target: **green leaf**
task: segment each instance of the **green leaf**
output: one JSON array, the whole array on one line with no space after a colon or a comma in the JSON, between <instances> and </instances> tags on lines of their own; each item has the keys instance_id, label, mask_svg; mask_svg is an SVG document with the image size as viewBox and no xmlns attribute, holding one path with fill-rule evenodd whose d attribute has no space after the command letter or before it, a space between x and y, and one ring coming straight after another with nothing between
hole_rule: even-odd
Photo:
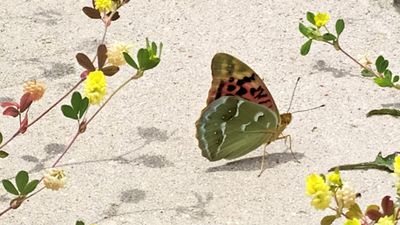
<instances>
[{"instance_id":1,"label":"green leaf","mask_svg":"<svg viewBox=\"0 0 400 225\"><path fill-rule=\"evenodd\" d=\"M308 21L312 24L315 25L315 20L314 19L315 15L311 12L307 12L306 16Z\"/></svg>"},{"instance_id":2,"label":"green leaf","mask_svg":"<svg viewBox=\"0 0 400 225\"><path fill-rule=\"evenodd\" d=\"M376 70L380 73L382 73L386 70L389 65L389 61L385 60L385 58L384 57L380 55L378 58L377 57L375 62Z\"/></svg>"},{"instance_id":3,"label":"green leaf","mask_svg":"<svg viewBox=\"0 0 400 225\"><path fill-rule=\"evenodd\" d=\"M151 55L155 55L156 57L157 53L157 46L155 42L152 42L151 48L152 50Z\"/></svg>"},{"instance_id":4,"label":"green leaf","mask_svg":"<svg viewBox=\"0 0 400 225\"><path fill-rule=\"evenodd\" d=\"M367 113L367 117L373 116L376 115L390 115L396 117L400 117L400 110L394 109L388 109L382 108L384 109L379 109L371 110L371 111Z\"/></svg>"},{"instance_id":5,"label":"green leaf","mask_svg":"<svg viewBox=\"0 0 400 225\"><path fill-rule=\"evenodd\" d=\"M73 119L77 120L78 119L77 112L76 114L74 110L71 106L67 105L63 105L62 104L61 109L65 117Z\"/></svg>"},{"instance_id":6,"label":"green leaf","mask_svg":"<svg viewBox=\"0 0 400 225\"><path fill-rule=\"evenodd\" d=\"M335 29L336 27L336 32L338 36L342 33L345 27L345 24L343 19L338 19L336 22Z\"/></svg>"},{"instance_id":7,"label":"green leaf","mask_svg":"<svg viewBox=\"0 0 400 225\"><path fill-rule=\"evenodd\" d=\"M372 71L365 69L364 68L361 72L361 75L364 77L374 77L375 75Z\"/></svg>"},{"instance_id":8,"label":"green leaf","mask_svg":"<svg viewBox=\"0 0 400 225\"><path fill-rule=\"evenodd\" d=\"M398 82L400 77L397 75L395 77L394 75L393 82L394 83ZM0 134L1 134L1 133L0 132ZM0 143L1 143L1 142L0 141Z\"/></svg>"},{"instance_id":9,"label":"green leaf","mask_svg":"<svg viewBox=\"0 0 400 225\"><path fill-rule=\"evenodd\" d=\"M393 165L395 157L400 153L400 152L396 152L386 156L387 157L383 157L381 152L379 152L374 161L370 162L366 162L353 164L347 164L333 167L328 171L333 171L337 168L339 168L339 170L364 170L373 169L386 171L393 174L394 170Z\"/></svg>"},{"instance_id":10,"label":"green leaf","mask_svg":"<svg viewBox=\"0 0 400 225\"><path fill-rule=\"evenodd\" d=\"M350 219L356 218L359 219L363 217L363 214L358 204L353 204L349 209L349 210L345 215Z\"/></svg>"},{"instance_id":11,"label":"green leaf","mask_svg":"<svg viewBox=\"0 0 400 225\"><path fill-rule=\"evenodd\" d=\"M15 179L16 181L16 185L20 193L22 193L22 192L25 188L25 187L27 184L29 180L29 176L27 172L25 171L19 171Z\"/></svg>"},{"instance_id":12,"label":"green leaf","mask_svg":"<svg viewBox=\"0 0 400 225\"><path fill-rule=\"evenodd\" d=\"M389 80L388 77L375 77L374 80L375 83L381 87L393 87L394 84L392 83L391 78L391 76Z\"/></svg>"},{"instance_id":13,"label":"green leaf","mask_svg":"<svg viewBox=\"0 0 400 225\"><path fill-rule=\"evenodd\" d=\"M74 225L84 225L86 224L82 221L76 221L76 224Z\"/></svg>"},{"instance_id":14,"label":"green leaf","mask_svg":"<svg viewBox=\"0 0 400 225\"><path fill-rule=\"evenodd\" d=\"M82 118L85 112L87 111L89 103L89 99L86 97L84 98L83 99L81 103L81 106L79 112L79 118Z\"/></svg>"},{"instance_id":15,"label":"green leaf","mask_svg":"<svg viewBox=\"0 0 400 225\"><path fill-rule=\"evenodd\" d=\"M0 151L0 158L6 158L9 154L8 153L4 151Z\"/></svg>"},{"instance_id":16,"label":"green leaf","mask_svg":"<svg viewBox=\"0 0 400 225\"><path fill-rule=\"evenodd\" d=\"M389 70L385 70L384 72L384 76L386 79L391 81L392 79L392 72Z\"/></svg>"},{"instance_id":17,"label":"green leaf","mask_svg":"<svg viewBox=\"0 0 400 225\"><path fill-rule=\"evenodd\" d=\"M330 33L325 33L323 36L323 38L324 40L329 41L336 40L336 36Z\"/></svg>"},{"instance_id":18,"label":"green leaf","mask_svg":"<svg viewBox=\"0 0 400 225\"><path fill-rule=\"evenodd\" d=\"M147 49L143 49L143 48L138 51L138 60L140 69L144 71L147 70L151 69L158 65L160 61L160 59L153 55L150 55L150 53Z\"/></svg>"},{"instance_id":19,"label":"green leaf","mask_svg":"<svg viewBox=\"0 0 400 225\"><path fill-rule=\"evenodd\" d=\"M137 64L136 63L128 53L124 52L123 51L124 58L128 65L129 65L138 70L139 68Z\"/></svg>"},{"instance_id":20,"label":"green leaf","mask_svg":"<svg viewBox=\"0 0 400 225\"><path fill-rule=\"evenodd\" d=\"M309 53L312 42L312 39L310 39L302 45L300 51L301 55L305 56L306 55Z\"/></svg>"},{"instance_id":21,"label":"green leaf","mask_svg":"<svg viewBox=\"0 0 400 225\"><path fill-rule=\"evenodd\" d=\"M381 55L376 59L375 63L376 69L379 71L380 66L383 61L385 60L383 56Z\"/></svg>"},{"instance_id":22,"label":"green leaf","mask_svg":"<svg viewBox=\"0 0 400 225\"><path fill-rule=\"evenodd\" d=\"M0 145L3 141L3 136L1 132L0 133Z\"/></svg>"},{"instance_id":23,"label":"green leaf","mask_svg":"<svg viewBox=\"0 0 400 225\"><path fill-rule=\"evenodd\" d=\"M322 225L331 225L335 220L337 218L336 215L331 215L323 217L320 223Z\"/></svg>"},{"instance_id":24,"label":"green leaf","mask_svg":"<svg viewBox=\"0 0 400 225\"><path fill-rule=\"evenodd\" d=\"M82 98L81 94L77 91L73 93L71 99L71 104L73 109L76 115L77 114L78 114L80 108L81 108L80 104L81 105Z\"/></svg>"},{"instance_id":25,"label":"green leaf","mask_svg":"<svg viewBox=\"0 0 400 225\"><path fill-rule=\"evenodd\" d=\"M161 55L163 47L163 43L161 42L160 41L159 48L159 54L158 58L161 59Z\"/></svg>"},{"instance_id":26,"label":"green leaf","mask_svg":"<svg viewBox=\"0 0 400 225\"><path fill-rule=\"evenodd\" d=\"M148 63L150 59L150 55L147 49L142 48L141 50L140 48L137 54L138 61L140 69L145 70L144 68L145 68Z\"/></svg>"},{"instance_id":27,"label":"green leaf","mask_svg":"<svg viewBox=\"0 0 400 225\"><path fill-rule=\"evenodd\" d=\"M387 60L383 60L379 65L379 69L377 69L379 73L381 73L385 72L385 71L387 68L389 64L389 61Z\"/></svg>"},{"instance_id":28,"label":"green leaf","mask_svg":"<svg viewBox=\"0 0 400 225\"><path fill-rule=\"evenodd\" d=\"M32 181L28 183L23 191L21 191L22 196L23 195L27 195L35 190L38 184L39 184L39 180L32 180Z\"/></svg>"},{"instance_id":29,"label":"green leaf","mask_svg":"<svg viewBox=\"0 0 400 225\"><path fill-rule=\"evenodd\" d=\"M299 30L305 37L309 37L309 33L311 32L309 28L306 27L303 23L299 23Z\"/></svg>"},{"instance_id":30,"label":"green leaf","mask_svg":"<svg viewBox=\"0 0 400 225\"><path fill-rule=\"evenodd\" d=\"M14 195L19 195L19 192L18 191L12 183L11 181L7 180L2 180L3 187L7 190L6 191Z\"/></svg>"}]
</instances>

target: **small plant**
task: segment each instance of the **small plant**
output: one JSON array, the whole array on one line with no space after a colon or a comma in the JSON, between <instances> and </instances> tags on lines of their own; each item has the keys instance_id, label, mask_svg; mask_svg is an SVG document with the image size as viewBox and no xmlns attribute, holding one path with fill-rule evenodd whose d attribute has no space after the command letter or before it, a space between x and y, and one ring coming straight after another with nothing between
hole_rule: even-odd
<instances>
[{"instance_id":1,"label":"small plant","mask_svg":"<svg viewBox=\"0 0 400 225\"><path fill-rule=\"evenodd\" d=\"M373 78L373 80L378 86L386 88L392 88L400 90L400 75L394 75L389 68L389 61L381 55L376 58L375 63L375 68L373 68L372 63L365 55L361 60L357 60L342 48L340 36L345 28L345 23L343 19L338 19L335 24L335 31L334 33L329 30L327 26L330 19L330 15L326 13L319 13L315 14L311 12L307 12L306 17L310 25L307 26L300 22L299 25L299 30L308 40L300 47L300 53L304 56L308 54L311 48L313 42L321 42L332 46L336 50L341 52L362 68L361 73L362 77L368 77ZM366 116L381 115L391 115L397 117L400 115L400 111L396 109L377 109L369 112Z\"/></svg>"},{"instance_id":2,"label":"small plant","mask_svg":"<svg viewBox=\"0 0 400 225\"><path fill-rule=\"evenodd\" d=\"M86 132L86 128L116 94L124 88L130 81L135 80L143 76L146 71L154 68L160 63L161 59L162 43L158 45L154 42L150 42L146 37L146 47L138 49L137 56L137 63L129 56L130 45L118 43L107 47L105 43L106 34L113 21L116 21L120 16L117 10L129 2L129 0L93 0L93 7L85 7L81 10L91 19L99 19L103 22L104 28L103 38L97 47L96 52L91 61L89 56L83 53L76 53L76 59L83 68L78 81L72 88L36 118L31 121L29 118L29 110L34 101L39 100L44 95L46 87L42 82L34 80L26 82L24 86L24 93L19 102L1 102L0 105L3 109L3 115L14 117L19 119L19 128L15 133L2 144L3 140L3 136L0 132L0 158L6 158L10 153L4 150L13 139L27 132L28 128L44 117L48 112L54 108L72 93L69 104L63 104L60 109L65 117L77 121L77 127L76 131L62 153L55 161L50 168L46 169L40 179L29 180L29 174L25 171L19 171L15 178L15 184L7 179L2 180L3 187L10 194L15 196L11 201L8 207L0 212L0 217L8 212L21 206L25 200L46 189L56 191L65 187L67 180L67 175L63 169L56 167L80 135ZM107 96L108 92L107 79L117 74L126 63L134 68L137 71L127 77L129 78ZM83 83L83 92L75 90ZM77 221L76 225L84 225L83 221ZM90 113L89 108L94 108L94 112ZM35 191L40 184L44 185ZM97 59L97 65L93 64Z\"/></svg>"},{"instance_id":3,"label":"small plant","mask_svg":"<svg viewBox=\"0 0 400 225\"><path fill-rule=\"evenodd\" d=\"M361 195L355 191L355 189L345 182L343 182L339 171L336 167L335 171L326 174L310 174L306 180L306 194L312 198L311 205L318 210L324 210L329 209L333 211L333 213L322 218L320 224L323 225L329 225L343 217L344 222L343 225L396 225L400 219L400 203L398 200L400 196L400 156L396 156L393 161L390 167L394 168L394 173L397 181L395 186L397 195L394 202L390 196L384 196L381 201L380 205L374 204L367 206L363 211L357 203L357 200Z\"/></svg>"}]
</instances>

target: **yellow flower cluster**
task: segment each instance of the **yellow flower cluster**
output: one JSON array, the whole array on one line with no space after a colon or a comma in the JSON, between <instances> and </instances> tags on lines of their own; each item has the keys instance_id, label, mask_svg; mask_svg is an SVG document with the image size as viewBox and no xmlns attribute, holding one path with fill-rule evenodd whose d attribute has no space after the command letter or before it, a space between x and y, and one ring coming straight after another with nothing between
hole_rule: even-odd
<instances>
[{"instance_id":1,"label":"yellow flower cluster","mask_svg":"<svg viewBox=\"0 0 400 225\"><path fill-rule=\"evenodd\" d=\"M338 170L327 174L325 179L324 175L310 174L306 179L306 194L312 197L311 205L318 209L322 210L328 208L331 201L333 195L334 196L340 208L349 208L355 204L357 194L352 187L342 182L341 176Z\"/></svg>"},{"instance_id":2,"label":"yellow flower cluster","mask_svg":"<svg viewBox=\"0 0 400 225\"><path fill-rule=\"evenodd\" d=\"M391 216L385 216L380 218L376 224L377 225L394 225L395 223L393 216L393 215Z\"/></svg>"},{"instance_id":3,"label":"yellow flower cluster","mask_svg":"<svg viewBox=\"0 0 400 225\"><path fill-rule=\"evenodd\" d=\"M361 223L359 219L355 218L351 219L352 220L348 219L347 219L344 224L345 225L361 225Z\"/></svg>"},{"instance_id":4,"label":"yellow flower cluster","mask_svg":"<svg viewBox=\"0 0 400 225\"><path fill-rule=\"evenodd\" d=\"M112 0L95 0L95 9L99 10L101 12L105 12L107 13L113 10L114 8L114 4Z\"/></svg>"},{"instance_id":5,"label":"yellow flower cluster","mask_svg":"<svg viewBox=\"0 0 400 225\"><path fill-rule=\"evenodd\" d=\"M399 197L400 195L400 155L396 156L393 164L394 172L394 174L397 178L396 185L395 183L397 194Z\"/></svg>"},{"instance_id":6,"label":"yellow flower cluster","mask_svg":"<svg viewBox=\"0 0 400 225\"><path fill-rule=\"evenodd\" d=\"M124 58L123 53L124 52L128 53L129 51L132 47L133 46L128 44L122 43L116 43L108 47L107 55L108 63L109 63L114 66L121 66L125 64L126 63Z\"/></svg>"},{"instance_id":7,"label":"yellow flower cluster","mask_svg":"<svg viewBox=\"0 0 400 225\"><path fill-rule=\"evenodd\" d=\"M106 93L106 85L107 85L104 73L100 70L96 70L89 73L86 79L85 88L84 86L85 96L89 98L89 103L92 104L99 104L102 100L104 97Z\"/></svg>"},{"instance_id":8,"label":"yellow flower cluster","mask_svg":"<svg viewBox=\"0 0 400 225\"><path fill-rule=\"evenodd\" d=\"M37 101L37 100L41 99L46 89L46 87L44 83L39 81L33 80L31 81L25 82L24 86L23 84L24 93L30 93L33 101Z\"/></svg>"},{"instance_id":9,"label":"yellow flower cluster","mask_svg":"<svg viewBox=\"0 0 400 225\"><path fill-rule=\"evenodd\" d=\"M331 201L332 193L330 192L330 188L325 182L324 178L321 176L317 174L310 174L306 179L306 191L307 195L312 196L313 198L311 202L311 205L318 209L322 210L328 208Z\"/></svg>"},{"instance_id":10,"label":"yellow flower cluster","mask_svg":"<svg viewBox=\"0 0 400 225\"><path fill-rule=\"evenodd\" d=\"M330 15L327 13L317 13L314 17L314 21L316 26L319 27L324 26L328 23L330 19Z\"/></svg>"},{"instance_id":11,"label":"yellow flower cluster","mask_svg":"<svg viewBox=\"0 0 400 225\"><path fill-rule=\"evenodd\" d=\"M59 190L59 189L64 187L66 183L66 177L64 171L61 169L52 168L48 170L47 170L44 176L43 181L46 188L53 190Z\"/></svg>"}]
</instances>

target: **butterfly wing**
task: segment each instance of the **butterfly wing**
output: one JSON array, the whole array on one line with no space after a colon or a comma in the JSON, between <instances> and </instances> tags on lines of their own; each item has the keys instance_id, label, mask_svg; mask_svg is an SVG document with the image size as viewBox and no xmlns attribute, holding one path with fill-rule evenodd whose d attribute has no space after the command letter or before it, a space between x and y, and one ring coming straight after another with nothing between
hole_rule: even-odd
<instances>
[{"instance_id":1,"label":"butterfly wing","mask_svg":"<svg viewBox=\"0 0 400 225\"><path fill-rule=\"evenodd\" d=\"M264 83L256 73L247 65L231 55L224 53L218 53L213 57L211 66L213 78L207 101L207 105L222 96L238 96L255 103L263 105L275 112L279 117L279 112L271 94Z\"/></svg>"},{"instance_id":2,"label":"butterfly wing","mask_svg":"<svg viewBox=\"0 0 400 225\"><path fill-rule=\"evenodd\" d=\"M196 136L199 142L199 146L202 150L202 155L211 161L216 161L222 159L233 159L244 155L257 148L262 144L271 140L278 125L278 118L275 112L265 106L251 102L241 98L233 96L223 96L212 102L203 110L199 119L196 123L197 131Z\"/></svg>"}]
</instances>

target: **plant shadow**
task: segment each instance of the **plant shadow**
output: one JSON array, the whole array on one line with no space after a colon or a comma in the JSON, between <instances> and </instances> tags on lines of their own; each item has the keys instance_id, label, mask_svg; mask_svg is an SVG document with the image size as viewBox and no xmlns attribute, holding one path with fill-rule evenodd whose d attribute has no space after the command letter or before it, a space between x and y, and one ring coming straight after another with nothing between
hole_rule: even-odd
<instances>
[{"instance_id":1,"label":"plant shadow","mask_svg":"<svg viewBox=\"0 0 400 225\"><path fill-rule=\"evenodd\" d=\"M260 170L262 156L258 156L256 157L247 158L229 162L224 165L209 168L205 171L208 173L212 172L231 171L253 171ZM266 155L265 162L266 168L272 168L277 165L286 163L290 161L295 161L300 159L304 157L304 153L299 153L293 152L295 153L274 153Z\"/></svg>"}]
</instances>

